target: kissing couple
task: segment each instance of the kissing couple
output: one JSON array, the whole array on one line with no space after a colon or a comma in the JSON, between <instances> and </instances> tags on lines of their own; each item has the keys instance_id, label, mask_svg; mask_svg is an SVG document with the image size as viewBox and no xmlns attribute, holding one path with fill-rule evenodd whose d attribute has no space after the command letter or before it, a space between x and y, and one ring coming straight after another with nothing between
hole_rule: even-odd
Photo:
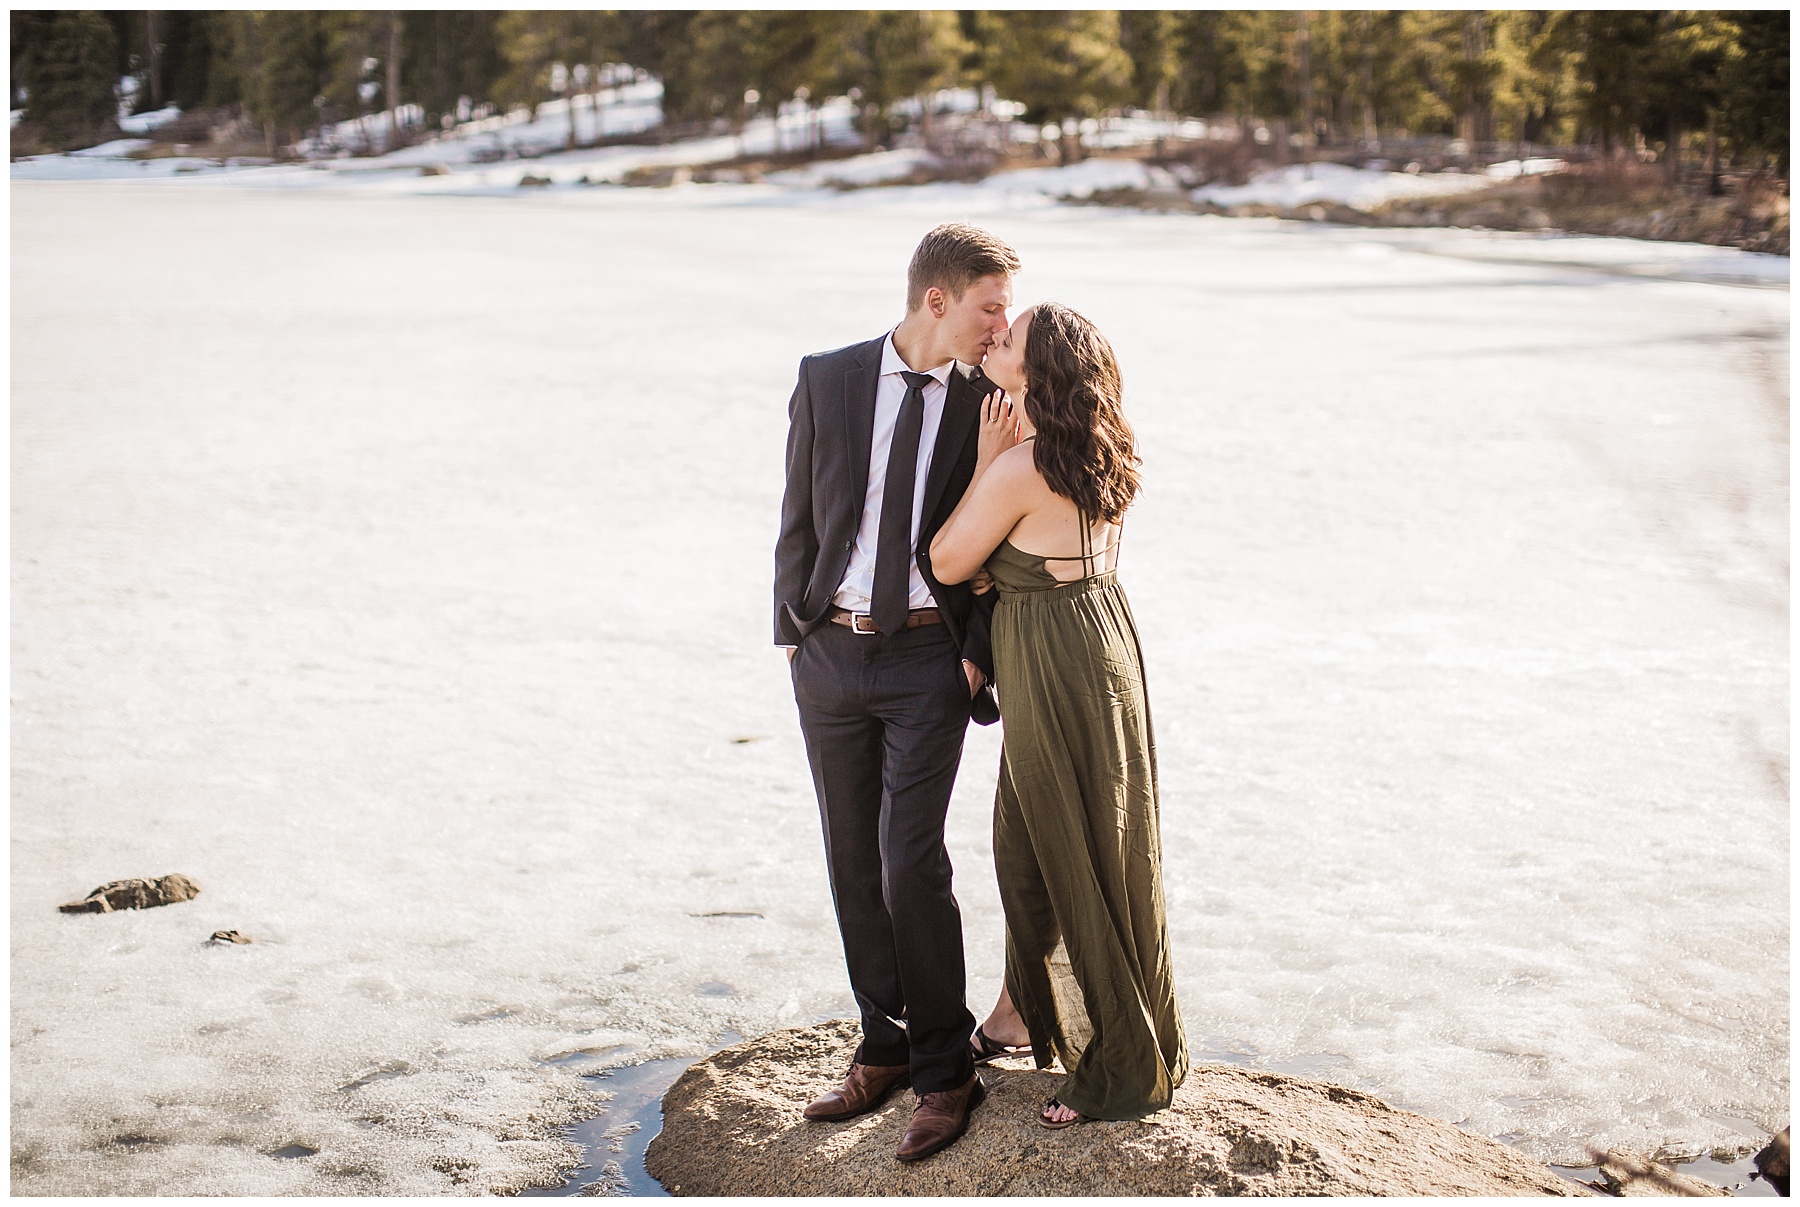
<instances>
[{"instance_id":1,"label":"kissing couple","mask_svg":"<svg viewBox=\"0 0 1800 1207\"><path fill-rule=\"evenodd\" d=\"M1093 324L1066 306L1042 302L1007 320L1020 258L1002 239L974 226L947 223L926 234L908 266L905 316L888 334L803 359L792 399L774 590L774 638L786 651L820 812L832 893L862 1038L844 1081L804 1107L807 1119L834 1123L877 1109L897 1087L909 1084L917 1102L896 1158L916 1162L961 1137L985 1094L977 1065L1027 1050L1041 1069L1059 1060L1067 1074L1036 1120L1051 1129L1091 1119L1138 1119L1168 1106L1189 1062L1174 992L1163 894L1155 755L1137 631L1116 570L1122 520L1140 485L1133 434L1121 411L1121 379L1110 345ZM992 841L1006 928L1004 986L980 1028L967 1007L963 936L943 830L968 723L1004 722Z\"/></svg>"}]
</instances>

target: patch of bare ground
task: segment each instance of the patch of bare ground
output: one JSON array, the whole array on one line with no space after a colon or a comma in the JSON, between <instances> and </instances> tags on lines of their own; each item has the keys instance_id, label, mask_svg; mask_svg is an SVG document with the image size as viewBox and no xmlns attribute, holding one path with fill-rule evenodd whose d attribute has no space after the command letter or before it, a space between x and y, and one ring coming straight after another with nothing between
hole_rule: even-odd
<instances>
[{"instance_id":1,"label":"patch of bare ground","mask_svg":"<svg viewBox=\"0 0 1800 1207\"><path fill-rule=\"evenodd\" d=\"M1075 204L1118 206L1156 211L1218 214L1234 217L1265 217L1377 227L1430 227L1566 233L1697 243L1779 255L1790 254L1789 182L1770 173L1746 173L1674 186L1656 165L1585 163L1560 172L1522 178L1457 196L1400 199L1365 212L1328 200L1291 208L1265 204L1222 207L1192 200L1188 186L1214 180L1240 184L1254 166L1235 144L1226 144L1208 161L1150 157L1147 162L1166 169L1182 188L1121 188L1065 200Z\"/></svg>"},{"instance_id":2,"label":"patch of bare ground","mask_svg":"<svg viewBox=\"0 0 1800 1207\"><path fill-rule=\"evenodd\" d=\"M150 145L131 152L128 157L133 159L196 158L240 162L273 162L279 152L269 134L237 109L195 108L182 113L171 121L149 132Z\"/></svg>"},{"instance_id":3,"label":"patch of bare ground","mask_svg":"<svg viewBox=\"0 0 1800 1207\"><path fill-rule=\"evenodd\" d=\"M120 137L120 132L116 124L109 121L103 126L84 132L83 136L75 138L60 134L43 124L26 118L11 126L9 142L9 157L13 160L39 155L57 153L75 146L92 145Z\"/></svg>"},{"instance_id":4,"label":"patch of bare ground","mask_svg":"<svg viewBox=\"0 0 1800 1207\"><path fill-rule=\"evenodd\" d=\"M1783 255L1790 254L1788 182L1768 174L1748 174L1720 180L1718 196L1704 183L1696 187L1672 186L1659 169L1649 165L1589 164L1558 173L1510 181L1476 193L1449 198L1408 199L1387 203L1362 220L1376 225L1473 227L1519 231L1555 229L1570 233L1698 243Z\"/></svg>"}]
</instances>

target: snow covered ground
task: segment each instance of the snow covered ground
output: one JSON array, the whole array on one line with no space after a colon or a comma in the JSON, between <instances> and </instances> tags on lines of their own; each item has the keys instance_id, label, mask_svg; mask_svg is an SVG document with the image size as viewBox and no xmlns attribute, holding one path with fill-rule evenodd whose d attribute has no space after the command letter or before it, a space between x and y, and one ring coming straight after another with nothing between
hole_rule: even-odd
<instances>
[{"instance_id":1,"label":"snow covered ground","mask_svg":"<svg viewBox=\"0 0 1800 1207\"><path fill-rule=\"evenodd\" d=\"M138 136L144 135L179 118L182 112L177 106L169 105L149 112L123 115L118 119L119 126L127 135Z\"/></svg>"},{"instance_id":2,"label":"snow covered ground","mask_svg":"<svg viewBox=\"0 0 1800 1207\"><path fill-rule=\"evenodd\" d=\"M910 192L904 195L909 201L921 196L944 198L955 196L980 197L991 203L1042 205L1062 199L1085 199L1097 192L1125 189L1178 189L1178 181L1164 169L1129 159L1091 158L1071 165L1020 169L995 173L976 182L928 186L929 193ZM865 186L903 179L918 167L931 165L931 157L920 150L901 149L812 164L766 177L766 184L786 188L820 188L835 185ZM891 203L892 199L874 198L874 204Z\"/></svg>"},{"instance_id":3,"label":"snow covered ground","mask_svg":"<svg viewBox=\"0 0 1800 1207\"><path fill-rule=\"evenodd\" d=\"M924 148L899 148L832 160L828 160L770 174L764 179L767 183L783 187L816 188L837 185L857 187L883 184L906 179L916 171L935 167L940 161Z\"/></svg>"},{"instance_id":4,"label":"snow covered ground","mask_svg":"<svg viewBox=\"0 0 1800 1207\"><path fill-rule=\"evenodd\" d=\"M684 140L658 146L612 146L562 152L569 130L569 105L561 101L465 124L446 136L388 153L260 168L246 182L291 187L295 171L312 171L312 185L380 181L390 191L435 192L511 189L528 177L558 185L617 183L635 168L703 165L817 145L848 146L859 141L853 127L854 109L846 98L833 98L814 110L791 102L777 114L757 117L736 134ZM1293 210L1325 200L1368 211L1394 199L1474 192L1500 180L1563 169L1563 161L1539 158L1496 163L1483 175L1386 171L1324 163L1267 169L1240 186L1208 185L1190 191L1194 200L1226 207L1264 204ZM1070 165L1008 171L989 176L976 187L1015 197L1083 199L1099 191L1126 189L1174 190L1181 186L1166 170L1131 159L1092 158ZM126 158L151 144L147 139L124 139L64 155L37 156L13 164L13 179L140 180L157 176L243 174L246 169L194 159L143 161ZM771 174L766 184L783 189L863 187L901 181L933 159L921 148L901 148L818 162ZM575 109L578 131L611 135L640 132L660 124L661 84L651 80L610 91L599 109ZM1119 118L1082 136L1095 145L1133 145L1153 141L1158 133L1205 137L1205 122L1166 123L1146 118ZM332 138L347 148L378 142L387 115L375 115L341 125Z\"/></svg>"},{"instance_id":5,"label":"snow covered ground","mask_svg":"<svg viewBox=\"0 0 1800 1207\"><path fill-rule=\"evenodd\" d=\"M135 160L124 157L148 142L121 141L85 151L29 158L12 164L13 180L133 181L175 175L208 181L229 175L236 184L257 187L371 187L398 193L490 193L514 190L527 178L560 186L619 183L634 169L715 164L800 142L800 126L788 118L766 118L750 124L742 134L685 140L664 145L603 147L484 162L480 130L457 140L421 144L382 156L274 166L243 167L192 159ZM1233 191L1211 186L1191 191L1195 199L1225 205L1259 203L1293 207L1328 198L1368 208L1394 196L1464 191L1486 185L1484 178L1464 175L1423 176L1362 170L1315 164L1305 180L1300 168L1278 170ZM1076 164L999 172L972 184L937 186L937 201L977 193L991 203L1042 205L1110 190L1177 190L1181 185L1167 170L1134 159L1090 158ZM935 162L923 149L903 148L820 161L767 175L764 190L816 190L891 184ZM563 130L554 114L531 125L491 135L523 141L522 128L546 146L560 145Z\"/></svg>"},{"instance_id":6,"label":"snow covered ground","mask_svg":"<svg viewBox=\"0 0 1800 1207\"><path fill-rule=\"evenodd\" d=\"M649 80L605 88L599 95L587 94L545 102L534 110L528 108L468 121L442 136L382 155L340 164L345 170L377 163L384 166L416 166L424 164L465 164L521 155L535 156L563 148L570 134L571 110L577 138L592 139L641 133L662 125L661 82ZM386 111L338 123L307 144L307 149L329 145L360 156L383 146L390 117ZM401 116L422 122L424 112L417 106L402 106Z\"/></svg>"},{"instance_id":7,"label":"snow covered ground","mask_svg":"<svg viewBox=\"0 0 1800 1207\"><path fill-rule=\"evenodd\" d=\"M1788 1121L1788 298L1784 272L1758 289L1685 278L1680 246L1309 225L1054 206L1043 193L948 185L848 193L731 186L428 192L445 179L276 169L138 182L36 183L14 169L13 206L12 1190L22 1194L483 1193L552 1180L576 1158L554 1126L593 1106L578 1074L849 1010L804 757L766 615L786 402L799 355L873 335L898 316L906 256L932 222L977 216L1021 250L1020 301L1057 297L1092 315L1117 345L1146 466L1122 570L1143 630L1161 762L1169 906L1178 989L1198 1055L1329 1077L1564 1162L1593 1145L1686 1150L1745 1144ZM950 830L977 1006L997 992L1002 934L987 837L999 733L972 731ZM109 879L181 871L205 886L194 902L140 913L63 917L53 907ZM206 947L221 927L255 936L253 946Z\"/></svg>"},{"instance_id":8,"label":"snow covered ground","mask_svg":"<svg viewBox=\"0 0 1800 1207\"><path fill-rule=\"evenodd\" d=\"M1497 181L1561 170L1566 165L1555 159L1511 160L1491 165L1485 174L1394 172L1329 163L1299 164L1261 171L1242 186L1209 185L1193 190L1193 199L1225 207L1266 205L1292 210L1326 200L1360 210L1372 210L1390 201L1414 197L1445 196L1478 191Z\"/></svg>"},{"instance_id":9,"label":"snow covered ground","mask_svg":"<svg viewBox=\"0 0 1800 1207\"><path fill-rule=\"evenodd\" d=\"M108 141L97 145L68 152L69 157L79 159L112 160L123 159L136 152L146 150L154 145L152 138L128 137Z\"/></svg>"}]
</instances>

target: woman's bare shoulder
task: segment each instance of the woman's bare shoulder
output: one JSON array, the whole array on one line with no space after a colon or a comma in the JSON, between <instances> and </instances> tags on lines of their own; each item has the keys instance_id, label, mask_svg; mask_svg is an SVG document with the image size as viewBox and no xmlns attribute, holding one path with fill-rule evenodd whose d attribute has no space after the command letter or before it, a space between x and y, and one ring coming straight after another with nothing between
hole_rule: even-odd
<instances>
[{"instance_id":1,"label":"woman's bare shoulder","mask_svg":"<svg viewBox=\"0 0 1800 1207\"><path fill-rule=\"evenodd\" d=\"M988 473L996 475L1009 486L1024 486L1034 482L1042 485L1042 479L1036 467L1030 442L1017 445L1000 454L993 462Z\"/></svg>"},{"instance_id":2,"label":"woman's bare shoulder","mask_svg":"<svg viewBox=\"0 0 1800 1207\"><path fill-rule=\"evenodd\" d=\"M982 480L984 491L997 500L1005 500L1006 508L1022 515L1041 506L1047 488L1032 459L1029 444L1014 447L999 455L990 466Z\"/></svg>"}]
</instances>

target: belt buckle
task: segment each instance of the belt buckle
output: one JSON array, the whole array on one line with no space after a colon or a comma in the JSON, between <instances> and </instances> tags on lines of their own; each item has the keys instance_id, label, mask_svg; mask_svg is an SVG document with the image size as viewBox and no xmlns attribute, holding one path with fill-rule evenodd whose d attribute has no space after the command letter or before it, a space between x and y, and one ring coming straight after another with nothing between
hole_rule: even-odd
<instances>
[{"instance_id":1,"label":"belt buckle","mask_svg":"<svg viewBox=\"0 0 1800 1207\"><path fill-rule=\"evenodd\" d=\"M879 628L873 624L872 613L851 611L849 628L854 634L869 636L879 634ZM869 620L870 626L867 630L862 629L857 622L859 618Z\"/></svg>"}]
</instances>

